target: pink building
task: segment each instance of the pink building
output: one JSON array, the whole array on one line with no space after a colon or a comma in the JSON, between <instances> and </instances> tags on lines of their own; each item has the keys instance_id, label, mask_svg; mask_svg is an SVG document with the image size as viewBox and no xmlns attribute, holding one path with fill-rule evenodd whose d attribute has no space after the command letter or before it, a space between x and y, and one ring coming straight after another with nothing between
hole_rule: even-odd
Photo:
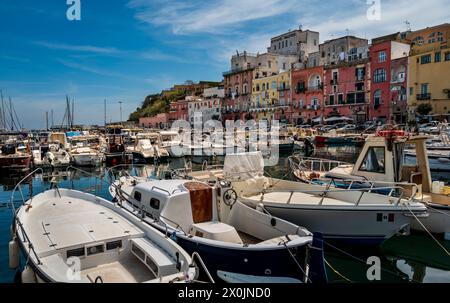
<instances>
[{"instance_id":1,"label":"pink building","mask_svg":"<svg viewBox=\"0 0 450 303\"><path fill-rule=\"evenodd\" d=\"M186 100L178 100L180 101L172 102L170 105L169 120L169 124L171 124L176 121L179 120L189 121L188 105L188 101Z\"/></svg>"},{"instance_id":2,"label":"pink building","mask_svg":"<svg viewBox=\"0 0 450 303\"><path fill-rule=\"evenodd\" d=\"M364 59L352 62L345 62L338 65L330 66L326 67L324 73L324 100L325 98L324 113L325 119L330 117L343 116L352 118L357 122L362 123L368 120L369 107L370 75L370 64L369 59Z\"/></svg>"},{"instance_id":3,"label":"pink building","mask_svg":"<svg viewBox=\"0 0 450 303\"><path fill-rule=\"evenodd\" d=\"M150 128L164 129L169 127L169 114L167 113L162 113L152 117L140 118L139 120L139 124L141 127Z\"/></svg>"}]
</instances>

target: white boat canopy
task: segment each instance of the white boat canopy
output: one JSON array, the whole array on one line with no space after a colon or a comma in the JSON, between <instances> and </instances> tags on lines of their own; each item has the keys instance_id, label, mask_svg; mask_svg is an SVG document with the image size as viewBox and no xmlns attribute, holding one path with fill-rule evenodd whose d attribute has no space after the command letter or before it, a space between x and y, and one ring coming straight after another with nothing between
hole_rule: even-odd
<instances>
[{"instance_id":1,"label":"white boat canopy","mask_svg":"<svg viewBox=\"0 0 450 303\"><path fill-rule=\"evenodd\" d=\"M261 152L260 151L256 152L244 153L229 154L225 157L224 168L224 177L229 180L236 181L244 181L256 177L260 177L264 176L264 160Z\"/></svg>"}]
</instances>

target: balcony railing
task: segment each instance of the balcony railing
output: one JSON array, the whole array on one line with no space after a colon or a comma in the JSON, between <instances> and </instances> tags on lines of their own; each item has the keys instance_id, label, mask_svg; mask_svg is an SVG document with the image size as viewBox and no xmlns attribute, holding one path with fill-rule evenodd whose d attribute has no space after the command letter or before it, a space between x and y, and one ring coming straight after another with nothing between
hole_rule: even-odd
<instances>
[{"instance_id":1,"label":"balcony railing","mask_svg":"<svg viewBox=\"0 0 450 303\"><path fill-rule=\"evenodd\" d=\"M430 100L431 98L431 94L429 93L426 93L422 94L417 94L416 99L419 100Z\"/></svg>"},{"instance_id":2,"label":"balcony railing","mask_svg":"<svg viewBox=\"0 0 450 303\"><path fill-rule=\"evenodd\" d=\"M283 91L290 90L290 86L281 86L276 89L279 91Z\"/></svg>"},{"instance_id":3,"label":"balcony railing","mask_svg":"<svg viewBox=\"0 0 450 303\"><path fill-rule=\"evenodd\" d=\"M308 87L308 90L311 91L319 91L323 90L323 84L318 84L320 85L312 85Z\"/></svg>"}]
</instances>

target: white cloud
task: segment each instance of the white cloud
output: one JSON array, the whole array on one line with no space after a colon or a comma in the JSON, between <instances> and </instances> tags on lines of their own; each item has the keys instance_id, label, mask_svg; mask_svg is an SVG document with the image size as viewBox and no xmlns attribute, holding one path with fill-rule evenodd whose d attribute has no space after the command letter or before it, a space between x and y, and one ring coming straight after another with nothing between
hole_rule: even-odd
<instances>
[{"instance_id":1,"label":"white cloud","mask_svg":"<svg viewBox=\"0 0 450 303\"><path fill-rule=\"evenodd\" d=\"M170 26L174 34L185 34L201 32L204 33L221 33L243 23L276 16L290 12L301 3L297 0L211 0L207 2L203 1L189 1L191 2L177 0L165 1L143 0L131 0L128 5L129 7L137 10L136 18L142 22L154 25Z\"/></svg>"},{"instance_id":2,"label":"white cloud","mask_svg":"<svg viewBox=\"0 0 450 303\"><path fill-rule=\"evenodd\" d=\"M56 43L44 41L36 41L32 43L49 49L63 50L79 52L83 52L101 54L117 54L121 52L115 48L106 47L102 47L87 45L75 45L60 43Z\"/></svg>"}]
</instances>

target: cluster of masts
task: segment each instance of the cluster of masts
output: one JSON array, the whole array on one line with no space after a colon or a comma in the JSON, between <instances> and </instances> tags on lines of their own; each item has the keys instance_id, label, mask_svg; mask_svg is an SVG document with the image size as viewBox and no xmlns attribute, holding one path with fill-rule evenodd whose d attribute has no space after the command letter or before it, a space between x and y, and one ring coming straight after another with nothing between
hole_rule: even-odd
<instances>
[{"instance_id":1,"label":"cluster of masts","mask_svg":"<svg viewBox=\"0 0 450 303\"><path fill-rule=\"evenodd\" d=\"M0 109L0 130L9 130L13 131L17 130L21 130L23 129L23 125L22 125L16 112L14 106L12 102L12 98L8 96L8 100L5 100L5 98L1 89L0 92L0 96L1 100Z\"/></svg>"}]
</instances>

